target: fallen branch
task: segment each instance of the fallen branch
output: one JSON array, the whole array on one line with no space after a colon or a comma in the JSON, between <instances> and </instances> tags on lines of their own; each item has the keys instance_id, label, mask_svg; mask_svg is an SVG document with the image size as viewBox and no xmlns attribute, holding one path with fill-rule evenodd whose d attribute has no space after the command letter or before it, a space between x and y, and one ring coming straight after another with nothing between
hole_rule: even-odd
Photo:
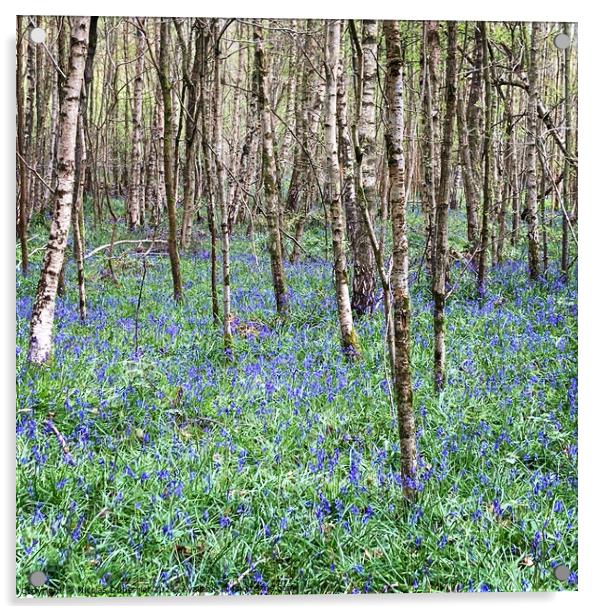
<instances>
[{"instance_id":1,"label":"fallen branch","mask_svg":"<svg viewBox=\"0 0 602 614\"><path fill-rule=\"evenodd\" d=\"M165 244L169 243L165 240L155 239L136 239L134 240L122 240L111 243L106 244L96 248L84 257L84 259L87 259L106 249L115 245L122 244L129 244L152 243L150 244L161 243Z\"/></svg>"},{"instance_id":2,"label":"fallen branch","mask_svg":"<svg viewBox=\"0 0 602 614\"><path fill-rule=\"evenodd\" d=\"M66 460L67 464L74 466L76 464L73 458L70 453L68 445L64 437L51 419L47 418L44 423L54 434L61 448Z\"/></svg>"}]
</instances>

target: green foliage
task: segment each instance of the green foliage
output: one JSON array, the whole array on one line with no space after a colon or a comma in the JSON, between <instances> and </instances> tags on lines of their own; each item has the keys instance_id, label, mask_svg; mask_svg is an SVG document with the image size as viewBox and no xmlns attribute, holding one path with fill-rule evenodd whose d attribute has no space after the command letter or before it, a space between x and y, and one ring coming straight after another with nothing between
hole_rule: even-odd
<instances>
[{"instance_id":1,"label":"green foliage","mask_svg":"<svg viewBox=\"0 0 602 614\"><path fill-rule=\"evenodd\" d=\"M286 267L291 294L291 318L283 324L275 316L268 258L255 265L246 238L233 239L232 275L234 324L233 361L224 359L221 328L212 324L207 244L181 258L186 300L177 306L171 298L169 264L165 255L150 258L139 318L139 354L132 352L141 264L129 245L115 285L101 277L107 254L88 260L89 321L78 322L75 271L71 263L67 272L67 296L58 303L55 360L49 368L31 369L25 359L29 314L41 253L28 279L17 279L17 401L20 411L17 422L17 590L20 595L133 595L237 592L308 593L381 591L558 590L565 587L553 577L553 565L562 563L577 572L576 409L576 290L553 279L530 285L524 265L513 261L493 271L484 305L475 300L474 275L454 265L451 282L458 283L447 308L448 387L438 399L432 392L432 304L425 270L412 285L412 356L420 457L419 494L415 505L403 501L398 480L399 449L389 390L381 311L356 323L363 359L348 362L341 354L330 263L320 261L323 235L315 228L305 241L317 258ZM69 465L56 435L44 425L48 415L66 440L75 465ZM415 281L422 243L417 233L411 235L412 276ZM49 574L50 584L34 590L26 579L37 568ZM88 251L108 238L88 230ZM462 221L452 214L452 228L461 236ZM411 215L410 226L420 228L419 221Z\"/></svg>"}]
</instances>

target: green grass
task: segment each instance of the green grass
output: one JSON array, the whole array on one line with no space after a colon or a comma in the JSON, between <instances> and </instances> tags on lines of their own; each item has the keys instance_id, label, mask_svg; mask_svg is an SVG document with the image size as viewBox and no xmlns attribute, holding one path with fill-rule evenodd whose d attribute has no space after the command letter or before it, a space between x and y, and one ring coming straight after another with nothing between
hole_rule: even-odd
<instances>
[{"instance_id":1,"label":"green grass","mask_svg":"<svg viewBox=\"0 0 602 614\"><path fill-rule=\"evenodd\" d=\"M164 256L152 257L143 292L139 326L140 355L133 355L134 324L141 271L140 258L128 254L116 261L117 285L100 275L106 264L104 255L88 260L89 321L78 322L75 269L69 264L66 297L59 301L55 330L56 348L52 365L36 370L26 364L28 320L42 253L28 278L17 278L17 408L33 410L17 414L17 593L43 596L239 593L297 593L500 590L575 590L577 566L576 345L576 284L561 285L551 271L546 281L528 282L522 247L509 254L510 261L492 271L484 304L475 299L474 275L464 272L447 308L449 386L439 399L432 393L432 310L425 271L412 286L412 357L419 442L421 491L415 505L403 501L398 477L399 451L387 380L381 310L357 323L364 358L355 364L341 357L330 265L321 261L324 242L320 229L310 230L307 242L317 258L286 267L293 305L288 323L275 318L268 257L261 235L257 241L259 264L254 264L248 240L240 235L233 240L233 312L243 324L235 336L232 362L223 355L220 328L212 323L207 242L181 257L186 301L180 306L172 302L169 263ZM43 425L48 413L68 442L75 466L69 465L55 435ZM49 584L36 590L27 583L28 574L39 568L49 574ZM553 577L555 564L566 564L575 574L565 586ZM412 270L415 275L422 249L419 235L411 236ZM463 236L463 220L454 213L451 236ZM108 237L90 230L88 251ZM411 227L420 228L420 220L412 216ZM452 283L462 270L452 269Z\"/></svg>"}]
</instances>

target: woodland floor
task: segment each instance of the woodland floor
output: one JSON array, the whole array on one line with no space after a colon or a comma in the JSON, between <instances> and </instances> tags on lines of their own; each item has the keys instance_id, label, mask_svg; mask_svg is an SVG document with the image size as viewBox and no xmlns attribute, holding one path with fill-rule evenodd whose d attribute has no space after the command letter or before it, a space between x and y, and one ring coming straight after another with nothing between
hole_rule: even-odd
<instances>
[{"instance_id":1,"label":"woodland floor","mask_svg":"<svg viewBox=\"0 0 602 614\"><path fill-rule=\"evenodd\" d=\"M397 431L386 380L382 309L357 323L364 358L354 364L341 357L330 262L324 260L322 230L309 230L304 246L316 257L286 267L292 302L291 319L283 325L276 320L268 255L261 235L255 241L260 264L255 264L250 243L243 235L233 238L232 281L236 329L233 361L223 356L220 328L212 324L207 240L181 257L186 301L179 307L172 301L169 262L165 256L150 256L139 316L139 351L134 350L135 320L141 273L141 257L130 254L116 259L117 285L102 276L107 254L87 260L88 321L79 322L75 267L68 264L66 297L58 300L54 360L48 368L32 369L26 363L28 324L42 253L37 251L29 277L17 273L17 592L21 595L120 595L230 593L282 593L575 590L577 582L577 283L561 284L554 266L544 281L528 282L524 248L492 271L485 301L476 299L474 276L459 265L452 267L452 284L461 279L447 307L449 386L439 399L432 393L432 315L429 286L424 270L417 276L421 250L418 236L412 236L412 355L415 408L419 427L420 491L416 504L403 503L399 484ZM26 579L33 570L44 570L51 580L44 588L33 589ZM45 421L49 414L70 448L72 465ZM568 583L556 581L552 568L561 563L573 570ZM94 234L89 223L87 250L108 241L107 232ZM43 246L47 230L40 224L32 229L32 249ZM463 236L462 216L453 213L451 236Z\"/></svg>"}]
</instances>

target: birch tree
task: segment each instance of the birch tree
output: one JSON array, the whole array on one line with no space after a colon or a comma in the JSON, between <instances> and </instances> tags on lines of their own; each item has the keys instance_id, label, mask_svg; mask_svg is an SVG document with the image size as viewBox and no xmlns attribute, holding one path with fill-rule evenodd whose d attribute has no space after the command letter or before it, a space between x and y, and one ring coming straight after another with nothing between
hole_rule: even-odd
<instances>
[{"instance_id":1,"label":"birch tree","mask_svg":"<svg viewBox=\"0 0 602 614\"><path fill-rule=\"evenodd\" d=\"M540 26L539 22L533 22L531 32L528 77L529 82L527 116L527 138L526 149L527 161L526 176L527 192L525 204L525 220L527 225L529 276L534 280L538 278L540 273L539 252L539 234L537 210L537 178L536 174L537 168L537 111L539 92L539 46Z\"/></svg>"},{"instance_id":2,"label":"birch tree","mask_svg":"<svg viewBox=\"0 0 602 614\"><path fill-rule=\"evenodd\" d=\"M561 270L565 281L568 277L569 261L569 227L568 212L572 210L570 206L571 198L571 174L572 168L569 159L572 155L573 145L573 119L571 93L572 81L571 48L569 44L564 52L564 104L565 126L565 149L564 174L562 188L562 199L565 212L562 218L563 221L562 228ZM564 34L570 37L571 33L571 25L565 23L563 27Z\"/></svg>"},{"instance_id":3,"label":"birch tree","mask_svg":"<svg viewBox=\"0 0 602 614\"><path fill-rule=\"evenodd\" d=\"M491 80L491 72L489 62L489 50L487 40L486 22L479 22L475 30L480 35L476 38L481 41L481 55L483 67L483 74L485 85L485 127L483 137L484 166L483 179L483 197L478 267L477 284L477 290L480 297L484 297L487 271L491 194L491 181L492 163L491 154L492 150L493 108Z\"/></svg>"},{"instance_id":4,"label":"birch tree","mask_svg":"<svg viewBox=\"0 0 602 614\"><path fill-rule=\"evenodd\" d=\"M326 22L326 58L325 62L326 74L325 140L329 186L329 198L332 232L336 300L343 352L350 357L359 355L359 342L354 327L351 307L344 242L344 222L341 201L340 176L340 170L338 158L338 147L336 114L337 104L337 73L339 69L339 62L341 31L341 20L331 20Z\"/></svg>"},{"instance_id":5,"label":"birch tree","mask_svg":"<svg viewBox=\"0 0 602 614\"><path fill-rule=\"evenodd\" d=\"M456 114L456 39L457 23L450 20L447 24L447 43L445 112L441 153L440 177L437 195L435 218L435 247L433 263L434 335L434 387L437 392L443 389L446 380L445 321L445 305L446 289L445 285L448 261L448 220L450 189L451 161L454 127L454 122Z\"/></svg>"},{"instance_id":6,"label":"birch tree","mask_svg":"<svg viewBox=\"0 0 602 614\"><path fill-rule=\"evenodd\" d=\"M435 21L425 21L423 27L422 63L423 67L422 85L423 93L422 107L423 129L423 187L422 208L424 213L426 242L425 251L427 265L432 269L435 238L435 216L439 171L438 153L439 149L438 94L440 46L439 29L439 23Z\"/></svg>"},{"instance_id":7,"label":"birch tree","mask_svg":"<svg viewBox=\"0 0 602 614\"><path fill-rule=\"evenodd\" d=\"M232 345L232 330L230 268L230 234L228 210L224 172L224 166L222 106L222 71L221 38L227 26L222 19L214 19L212 26L213 45L214 53L213 94L213 143L216 173L216 180L215 191L220 213L222 261L222 290L223 312L222 317L224 348L228 351Z\"/></svg>"},{"instance_id":8,"label":"birch tree","mask_svg":"<svg viewBox=\"0 0 602 614\"><path fill-rule=\"evenodd\" d=\"M57 150L57 183L55 193L56 202L43 264L31 316L28 359L32 363L40 365L46 363L51 356L52 344L52 333L59 276L64 262L74 194L75 156L76 139L78 127L78 117L86 57L90 21L90 17L72 17L71 22L71 34L68 72L66 78L60 111Z\"/></svg>"},{"instance_id":9,"label":"birch tree","mask_svg":"<svg viewBox=\"0 0 602 614\"><path fill-rule=\"evenodd\" d=\"M176 195L176 189L174 173L174 136L172 86L169 74L171 61L169 46L169 31L170 19L161 17L160 33L159 78L163 104L163 131L164 135L163 150L163 169L168 218L168 244L173 286L173 296L177 303L183 300L183 291L177 242Z\"/></svg>"},{"instance_id":10,"label":"birch tree","mask_svg":"<svg viewBox=\"0 0 602 614\"><path fill-rule=\"evenodd\" d=\"M25 107L23 85L24 76L23 59L23 39L25 34L22 26L23 16L17 16L17 62L16 85L17 111L17 160L19 187L17 219L21 250L21 266L23 276L28 274L28 253L27 230L28 206L28 180L25 156Z\"/></svg>"},{"instance_id":11,"label":"birch tree","mask_svg":"<svg viewBox=\"0 0 602 614\"><path fill-rule=\"evenodd\" d=\"M404 495L411 500L415 495L415 484L414 479L417 463L415 419L413 409L413 403L410 348L410 304L408 270L409 264L404 175L403 139L404 135L403 100L403 81L399 24L395 21L384 21L387 63L386 80L387 116L385 132L390 191L391 226L393 247L391 281L393 300L394 343L395 347L394 380L401 462L401 473Z\"/></svg>"},{"instance_id":12,"label":"birch tree","mask_svg":"<svg viewBox=\"0 0 602 614\"><path fill-rule=\"evenodd\" d=\"M353 255L353 262L357 260L359 251L358 242L355 237L360 222L357 202L355 180L354 153L351 133L348 124L347 116L348 110L347 83L343 55L344 47L342 43L341 50L340 64L338 68L337 89L337 135L342 185L341 190L341 195L345 216L347 236Z\"/></svg>"},{"instance_id":13,"label":"birch tree","mask_svg":"<svg viewBox=\"0 0 602 614\"><path fill-rule=\"evenodd\" d=\"M133 88L132 127L132 144L131 165L132 175L129 187L128 212L128 220L131 231L140 224L140 211L144 207L143 200L144 194L142 178L143 174L142 137L142 108L144 63L145 55L145 42L142 30L136 28L136 51L135 72ZM144 18L140 18L140 26L144 28Z\"/></svg>"}]
</instances>

